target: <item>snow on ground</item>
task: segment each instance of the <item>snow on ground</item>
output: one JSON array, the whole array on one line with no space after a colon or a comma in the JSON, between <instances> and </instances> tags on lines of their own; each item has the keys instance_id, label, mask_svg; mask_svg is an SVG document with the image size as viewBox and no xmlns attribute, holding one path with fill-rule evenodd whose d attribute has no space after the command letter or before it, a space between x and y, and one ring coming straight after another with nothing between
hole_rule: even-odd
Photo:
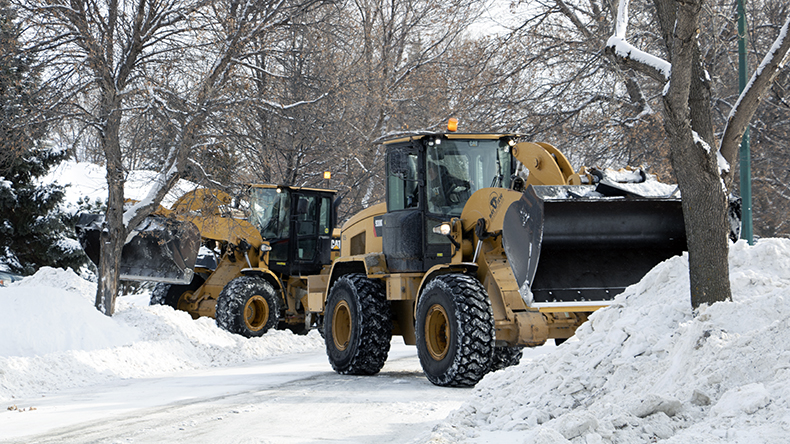
<instances>
[{"instance_id":1,"label":"snow on ground","mask_svg":"<svg viewBox=\"0 0 790 444\"><path fill-rule=\"evenodd\" d=\"M643 280L618 297L611 307L596 312L571 340L512 368L490 374L468 393L468 400L419 441L437 444L461 442L477 444L484 443L572 444L656 442L709 444L728 443L790 443L790 297L790 240L764 239L752 248L741 241L731 247L730 262L734 301L707 306L693 314L689 301L687 257L675 257L657 266ZM185 371L257 362L273 356L324 349L322 340L316 332L302 337L278 330L259 338L247 339L219 330L212 319L198 319L164 306L148 306L145 295L119 297L116 315L109 319L92 308L95 286L70 271L44 268L35 275L0 289L0 398L9 408L19 399L45 395L69 388L88 387L127 379L176 374Z\"/></svg>"},{"instance_id":2,"label":"snow on ground","mask_svg":"<svg viewBox=\"0 0 790 444\"><path fill-rule=\"evenodd\" d=\"M29 397L63 389L93 385L120 379L154 376L183 371L252 362L273 356L323 349L323 339L315 332L301 337L285 331L272 331L262 337L249 339L220 330L213 319L205 318L194 320L186 312L176 311L166 306L148 306L147 296L123 296L117 299L116 314L111 318L102 314L93 307L96 285L81 278L71 271L43 268L34 275L7 287L0 287L0 401L11 404L15 398Z\"/></svg>"},{"instance_id":3,"label":"snow on ground","mask_svg":"<svg viewBox=\"0 0 790 444\"><path fill-rule=\"evenodd\" d=\"M653 269L644 279L618 296L611 307L597 311L577 332L576 336L552 352L521 365L488 375L470 394L470 400L433 431L429 443L528 443L545 444L640 443L653 442L709 444L718 443L790 443L790 327L790 240L764 239L752 248L742 241L731 247L730 262L733 301L704 306L695 315L690 308L687 256L672 258Z\"/></svg>"}]
</instances>

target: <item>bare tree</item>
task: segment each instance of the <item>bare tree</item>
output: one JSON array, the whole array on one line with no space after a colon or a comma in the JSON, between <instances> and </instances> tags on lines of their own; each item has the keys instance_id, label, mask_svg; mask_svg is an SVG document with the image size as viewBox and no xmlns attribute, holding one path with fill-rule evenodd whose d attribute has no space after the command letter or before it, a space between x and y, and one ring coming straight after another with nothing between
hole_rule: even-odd
<instances>
[{"instance_id":1,"label":"bare tree","mask_svg":"<svg viewBox=\"0 0 790 444\"><path fill-rule=\"evenodd\" d=\"M604 167L642 164L650 166L652 172L669 172L668 164L662 155L668 148L660 131L660 114L655 111L661 88L641 81L633 70L621 67L606 55L604 48L614 23L616 12L611 2L599 0L525 0L517 4L529 13L520 21L515 22L510 32L469 43L466 52L476 54L468 65L473 70L483 67L484 71L470 83L480 89L474 96L483 100L468 101L462 109L478 127L487 125L527 134L535 140L549 141L561 147L574 164ZM654 21L647 6L632 18L640 29L646 29L636 38L654 48L657 38L648 31ZM486 63L474 65L475 60ZM640 5L650 5L640 0Z\"/></svg>"},{"instance_id":2,"label":"bare tree","mask_svg":"<svg viewBox=\"0 0 790 444\"><path fill-rule=\"evenodd\" d=\"M448 117L449 100L444 100L445 79L436 74L444 69L447 60L457 48L456 43L480 12L480 0L454 0L439 7L433 2L422 0L401 0L389 2L378 0L353 0L345 10L350 21L346 31L355 51L350 59L338 86L342 91L344 110L342 118L345 153L339 160L338 178L345 182L347 197L346 212L354 212L369 205L383 194L383 176L384 153L381 148L372 144L381 136L406 129L435 128L445 123Z\"/></svg>"},{"instance_id":3,"label":"bare tree","mask_svg":"<svg viewBox=\"0 0 790 444\"><path fill-rule=\"evenodd\" d=\"M236 123L228 134L244 159L247 169L258 181L306 186L319 186L324 171L329 169L336 147L329 142L337 131L335 117L336 102L337 62L331 34L340 15L339 11L334 5L318 11L311 11L283 29L275 42L260 42L258 51L250 56L245 65L247 76L243 83L253 98L246 107L247 112L235 118Z\"/></svg>"},{"instance_id":4,"label":"bare tree","mask_svg":"<svg viewBox=\"0 0 790 444\"><path fill-rule=\"evenodd\" d=\"M664 125L670 140L672 162L683 198L683 206L688 240L692 307L731 299L728 266L727 186L733 181L730 166L735 162L741 138L762 97L771 85L784 61L790 47L790 41L787 37L788 20L772 48L729 114L720 144L716 144L711 107L710 76L704 68L699 43L700 17L703 7L703 1L654 0L656 15L666 49L667 61L629 44L626 38L629 0L621 0L618 9L618 19L614 34L607 43L608 49L624 63L660 82L667 82L664 95Z\"/></svg>"},{"instance_id":5,"label":"bare tree","mask_svg":"<svg viewBox=\"0 0 790 444\"><path fill-rule=\"evenodd\" d=\"M256 98L234 128L235 134L230 136L240 149L257 180L338 188L345 199L340 213L348 215L377 201L383 194L383 151L373 143L380 136L404 129L435 127L449 118L452 100L445 73L449 61L457 51L456 42L476 16L478 0L456 0L440 8L424 0L401 0L390 2L360 0L338 5L336 9L303 16L283 32L276 45L262 41L255 56L247 60L248 87ZM330 171L333 180L326 182L322 179L323 171Z\"/></svg>"},{"instance_id":6,"label":"bare tree","mask_svg":"<svg viewBox=\"0 0 790 444\"><path fill-rule=\"evenodd\" d=\"M644 165L663 180L676 183L670 163L668 139L663 127L663 81L655 81L609 56L604 48L616 21L616 2L597 0L522 0L517 6L527 12L519 19L514 18L511 32L485 39L477 38L465 44L455 55L470 54L469 71L482 66L481 75L464 81L465 95L453 94L460 101L456 115L480 128L494 128L525 133L538 140L550 141L560 147L575 165L600 166ZM790 118L790 104L784 98L789 79L781 73L751 120L752 158L755 233L760 236L789 236L790 228L783 216L790 208L786 186L787 133L785 124ZM720 138L728 116L738 97L737 11L735 0L714 0L704 3L699 26L712 31L699 34L702 66L709 71L713 123ZM787 2L756 0L747 2L750 71L754 70L770 48L788 10ZM629 19L629 41L644 51L658 56L667 52L657 20L656 8L653 0L631 0ZM737 195L739 186L736 180L730 190ZM465 78L454 70L453 77Z\"/></svg>"},{"instance_id":7,"label":"bare tree","mask_svg":"<svg viewBox=\"0 0 790 444\"><path fill-rule=\"evenodd\" d=\"M26 12L36 49L49 55L52 77L64 82L64 89L73 91L72 114L85 122L97 133L106 168L109 191L105 228L102 238L96 307L108 315L112 315L117 292L121 249L134 228L155 209L186 168L189 153L211 135L205 133L205 123L217 113L243 99L229 93L226 87L232 78L237 60L253 40L287 22L291 16L319 2L314 0L261 2L157 1L138 0L101 2L52 0L19 0L20 7ZM147 115L156 122L162 153L159 177L146 199L124 208L124 155L133 149L122 136L132 110Z\"/></svg>"}]
</instances>

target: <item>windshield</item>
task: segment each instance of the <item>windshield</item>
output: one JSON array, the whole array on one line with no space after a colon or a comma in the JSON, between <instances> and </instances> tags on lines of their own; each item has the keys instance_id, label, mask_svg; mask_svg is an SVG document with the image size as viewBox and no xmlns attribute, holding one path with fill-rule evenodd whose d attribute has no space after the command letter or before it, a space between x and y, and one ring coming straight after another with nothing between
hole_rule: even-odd
<instances>
[{"instance_id":1,"label":"windshield","mask_svg":"<svg viewBox=\"0 0 790 444\"><path fill-rule=\"evenodd\" d=\"M477 190L487 187L509 187L511 178L511 164L508 146L504 141L496 140L442 140L440 144L429 146L426 153L427 208L429 213L453 216L460 216L467 199Z\"/></svg>"},{"instance_id":2,"label":"windshield","mask_svg":"<svg viewBox=\"0 0 790 444\"><path fill-rule=\"evenodd\" d=\"M289 237L289 214L290 194L287 189L263 188L252 188L250 202L250 221L261 233L262 239L280 239Z\"/></svg>"}]
</instances>

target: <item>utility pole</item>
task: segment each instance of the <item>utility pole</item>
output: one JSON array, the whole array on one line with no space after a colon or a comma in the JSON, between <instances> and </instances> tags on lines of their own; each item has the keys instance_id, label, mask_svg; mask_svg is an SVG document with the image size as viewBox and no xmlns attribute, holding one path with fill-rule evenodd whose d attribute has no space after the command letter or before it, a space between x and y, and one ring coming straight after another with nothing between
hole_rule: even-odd
<instances>
[{"instance_id":1,"label":"utility pole","mask_svg":"<svg viewBox=\"0 0 790 444\"><path fill-rule=\"evenodd\" d=\"M743 135L740 150L740 190L742 202L742 212L741 217L742 221L741 238L747 240L750 245L754 245L752 218L751 166L750 157L750 133L748 125ZM747 40L746 21L744 4L744 0L738 0L738 13L739 17L738 21L739 49L739 92L743 92L746 86L748 72L747 59Z\"/></svg>"}]
</instances>

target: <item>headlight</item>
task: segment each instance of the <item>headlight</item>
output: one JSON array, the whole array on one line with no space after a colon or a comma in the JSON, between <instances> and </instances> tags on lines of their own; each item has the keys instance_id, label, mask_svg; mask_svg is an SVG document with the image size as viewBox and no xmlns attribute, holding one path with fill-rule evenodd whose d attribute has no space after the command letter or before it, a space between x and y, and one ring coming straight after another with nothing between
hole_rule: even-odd
<instances>
[{"instance_id":1,"label":"headlight","mask_svg":"<svg viewBox=\"0 0 790 444\"><path fill-rule=\"evenodd\" d=\"M443 223L434 227L432 231L436 234L447 235L451 234L451 224L448 222L443 222Z\"/></svg>"},{"instance_id":2,"label":"headlight","mask_svg":"<svg viewBox=\"0 0 790 444\"><path fill-rule=\"evenodd\" d=\"M268 244L262 244L260 247L260 251L263 252L267 252L272 250L272 247Z\"/></svg>"}]
</instances>

